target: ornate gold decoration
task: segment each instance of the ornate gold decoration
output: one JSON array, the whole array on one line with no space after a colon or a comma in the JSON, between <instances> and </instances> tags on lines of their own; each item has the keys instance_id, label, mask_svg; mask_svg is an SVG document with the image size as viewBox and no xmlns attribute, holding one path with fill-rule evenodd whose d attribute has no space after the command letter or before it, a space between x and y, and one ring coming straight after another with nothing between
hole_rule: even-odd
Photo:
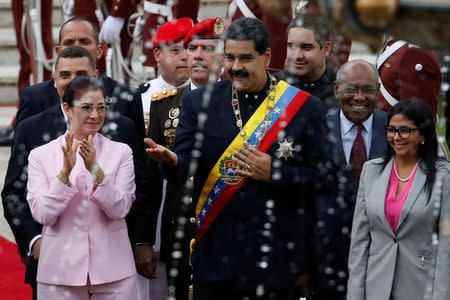
<instances>
[{"instance_id":1,"label":"ornate gold decoration","mask_svg":"<svg viewBox=\"0 0 450 300\"><path fill-rule=\"evenodd\" d=\"M218 35L219 36L223 34L225 30L225 27L221 19L220 18L216 18L214 26L214 34Z\"/></svg>"}]
</instances>

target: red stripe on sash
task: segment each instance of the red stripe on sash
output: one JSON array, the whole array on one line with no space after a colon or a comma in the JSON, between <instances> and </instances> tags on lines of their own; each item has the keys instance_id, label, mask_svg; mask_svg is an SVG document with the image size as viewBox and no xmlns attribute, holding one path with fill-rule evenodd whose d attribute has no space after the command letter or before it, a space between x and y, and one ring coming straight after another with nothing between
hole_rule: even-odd
<instances>
[{"instance_id":1,"label":"red stripe on sash","mask_svg":"<svg viewBox=\"0 0 450 300\"><path fill-rule=\"evenodd\" d=\"M299 91L290 102L282 114L269 130L264 137L260 144L259 150L263 152L267 152L273 144L280 132L285 129L298 111L306 101L310 95L303 91ZM213 206L209 210L202 222L201 226L197 232L195 238L195 243L198 243L203 237L206 232L227 203L231 200L233 196L241 187L245 182L247 178L243 178L239 184L233 185L227 185L216 200Z\"/></svg>"}]
</instances>

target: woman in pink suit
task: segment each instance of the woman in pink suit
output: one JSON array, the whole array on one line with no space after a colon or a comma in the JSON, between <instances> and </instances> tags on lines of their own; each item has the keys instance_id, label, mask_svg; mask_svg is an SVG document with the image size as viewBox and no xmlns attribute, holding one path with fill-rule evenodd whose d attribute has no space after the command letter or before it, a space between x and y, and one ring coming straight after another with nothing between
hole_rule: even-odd
<instances>
[{"instance_id":1,"label":"woman in pink suit","mask_svg":"<svg viewBox=\"0 0 450 300\"><path fill-rule=\"evenodd\" d=\"M108 108L105 92L96 80L82 75L70 82L63 97L63 108L68 121L68 130L65 135L31 151L29 158L27 198L34 219L43 225L41 253L39 261L37 278L38 284L38 299L46 300L57 299L131 299L136 299L136 273L132 251L124 218L128 213L135 198L134 168L131 149L127 145L109 140L97 132L102 128Z\"/></svg>"}]
</instances>

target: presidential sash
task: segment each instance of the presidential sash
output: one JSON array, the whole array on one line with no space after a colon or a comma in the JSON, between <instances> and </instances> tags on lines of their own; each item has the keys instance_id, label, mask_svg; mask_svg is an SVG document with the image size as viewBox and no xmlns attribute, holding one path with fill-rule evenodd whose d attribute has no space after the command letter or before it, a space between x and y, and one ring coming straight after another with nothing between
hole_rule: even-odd
<instances>
[{"instance_id":1,"label":"presidential sash","mask_svg":"<svg viewBox=\"0 0 450 300\"><path fill-rule=\"evenodd\" d=\"M244 146L244 138L239 133L237 135L218 160L210 172L202 189L196 208L196 219L197 231L195 239L191 245L191 251L196 244L202 238L221 211L245 182L246 178L236 174L237 164L233 159L233 153ZM266 115L265 112L269 98L265 99L244 126L244 130L248 135L248 143L251 145L256 145L263 131L265 134L260 143L259 150L266 153L275 141L278 135L289 123L308 98L309 94L289 85L284 81L279 81L275 88L275 99L273 102L273 112L269 120L265 119ZM266 126L266 130L261 130L262 126Z\"/></svg>"}]
</instances>

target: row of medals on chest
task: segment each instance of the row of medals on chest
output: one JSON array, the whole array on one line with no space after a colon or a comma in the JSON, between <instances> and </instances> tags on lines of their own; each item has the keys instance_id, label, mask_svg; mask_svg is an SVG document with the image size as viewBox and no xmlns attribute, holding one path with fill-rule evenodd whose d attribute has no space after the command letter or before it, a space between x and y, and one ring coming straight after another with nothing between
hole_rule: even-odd
<instances>
[{"instance_id":1,"label":"row of medals on chest","mask_svg":"<svg viewBox=\"0 0 450 300\"><path fill-rule=\"evenodd\" d=\"M260 127L260 130L257 134L257 141L255 144L251 145L248 140L249 137L244 129L240 108L238 96L238 92L233 83L232 87L232 98L231 103L236 120L236 126L238 127L240 136L242 137L244 141L243 143L245 148L258 148L269 126L271 117L273 113L274 107L275 93L276 81L275 77L269 75L270 77L270 82L266 106L265 108L264 121Z\"/></svg>"},{"instance_id":2,"label":"row of medals on chest","mask_svg":"<svg viewBox=\"0 0 450 300\"><path fill-rule=\"evenodd\" d=\"M172 127L175 128L177 127L179 123L179 119L178 117L180 113L180 108L178 107L174 107L172 108L171 108L168 114L169 117L170 118L165 121L164 127L167 129Z\"/></svg>"}]
</instances>

